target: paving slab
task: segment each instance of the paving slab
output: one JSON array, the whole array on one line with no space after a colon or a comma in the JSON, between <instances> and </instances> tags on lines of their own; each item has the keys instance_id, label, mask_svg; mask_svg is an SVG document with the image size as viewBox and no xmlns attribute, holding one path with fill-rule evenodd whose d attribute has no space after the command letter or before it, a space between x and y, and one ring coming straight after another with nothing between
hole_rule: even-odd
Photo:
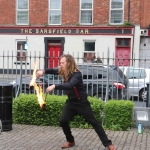
<instances>
[{"instance_id":1,"label":"paving slab","mask_svg":"<svg viewBox=\"0 0 150 150\"><path fill-rule=\"evenodd\" d=\"M0 150L61 150L61 145L65 143L66 142L65 137L61 128L62 127L41 126L31 125L27 125L13 124L13 129L9 131L5 131L0 134ZM106 130L109 140L110 138L117 147L117 150L150 150L150 129L144 129L143 133L138 135L136 127L135 129L131 129L130 131L114 131ZM72 128L72 132L75 138L76 145L74 147L66 149L67 150L108 150L102 144L97 135L93 129L84 129Z\"/></svg>"}]
</instances>

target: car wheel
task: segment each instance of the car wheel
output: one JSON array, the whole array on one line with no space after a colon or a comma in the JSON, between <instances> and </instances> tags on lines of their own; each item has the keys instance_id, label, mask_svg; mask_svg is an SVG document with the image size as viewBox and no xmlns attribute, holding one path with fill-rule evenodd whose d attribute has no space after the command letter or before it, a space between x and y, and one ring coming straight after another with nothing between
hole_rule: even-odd
<instances>
[{"instance_id":1,"label":"car wheel","mask_svg":"<svg viewBox=\"0 0 150 150\"><path fill-rule=\"evenodd\" d=\"M139 96L140 100L145 101L146 101L147 97L147 89L144 90L143 88L140 92Z\"/></svg>"}]
</instances>

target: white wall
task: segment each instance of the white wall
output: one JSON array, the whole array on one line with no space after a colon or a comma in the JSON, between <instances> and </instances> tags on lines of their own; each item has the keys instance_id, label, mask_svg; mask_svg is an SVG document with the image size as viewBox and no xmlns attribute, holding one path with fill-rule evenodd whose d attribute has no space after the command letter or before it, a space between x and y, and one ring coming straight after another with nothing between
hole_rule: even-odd
<instances>
[{"instance_id":1,"label":"white wall","mask_svg":"<svg viewBox=\"0 0 150 150\"><path fill-rule=\"evenodd\" d=\"M140 57L141 61L138 63L140 63L140 67L149 68L150 68L150 37L146 36L147 37L142 37L140 43L141 41L140 46Z\"/></svg>"},{"instance_id":2,"label":"white wall","mask_svg":"<svg viewBox=\"0 0 150 150\"><path fill-rule=\"evenodd\" d=\"M115 48L116 50L115 39L118 38L123 38L125 37L123 36L114 36L98 35L94 35L92 36L65 36L65 48L64 46L65 52L63 53L68 53L72 54L76 57L78 57L78 55L82 58L83 58L84 46L84 41L90 41L95 40L95 52L97 57L98 55L102 58L104 58L104 64L107 64L107 62L106 58L109 57L110 59L109 65L114 63L113 60L115 57ZM125 38L131 38L131 44L132 42L133 36L126 36ZM131 52L132 50L132 45L131 47ZM78 62L82 62L81 60Z\"/></svg>"},{"instance_id":3,"label":"white wall","mask_svg":"<svg viewBox=\"0 0 150 150\"><path fill-rule=\"evenodd\" d=\"M134 38L133 48L134 46L133 53L133 58L139 59L140 45L140 26L139 25L135 25L135 29ZM139 61L133 61L133 65L135 66L139 66Z\"/></svg>"},{"instance_id":4,"label":"white wall","mask_svg":"<svg viewBox=\"0 0 150 150\"><path fill-rule=\"evenodd\" d=\"M64 53L69 53L75 56L76 57L80 56L79 57L83 58L84 46L84 41L89 40L95 40L95 49L96 55L100 55L101 58L107 58L108 54L108 48L109 50L109 56L110 58L114 58L115 54L115 39L118 38L124 38L124 36L119 36L111 35L113 36L107 35L86 35L88 36L82 35L84 36L78 35L62 35L58 37L65 37L64 49ZM45 53L45 48L44 37L57 37L59 36L46 35L0 35L0 56L4 56L3 55L3 50L5 50L5 55L7 55L7 51L9 51L9 55L12 55L12 49L15 57L16 55L16 40L26 40L26 36L27 36L28 40L28 55L30 55L30 52L32 56L39 56L44 57ZM15 60L10 58L8 63L8 58L6 58L5 61L7 63L4 63L4 68L16 68L16 65L14 65ZM134 47L135 45L134 52L138 53L136 52L139 50L138 37L135 37ZM33 59L29 65L27 67L29 68L33 68L33 63L36 61L38 61L38 57L37 59ZM38 66L39 68L43 68L44 66L44 61L40 61ZM0 68L3 68L3 63L0 63ZM131 38L132 40L132 36L126 36L126 38ZM3 62L3 61L2 57L0 57L0 61ZM107 64L106 60L103 64ZM19 66L21 65L17 65L17 68L21 67ZM139 30L138 26L137 28L137 32ZM114 63L110 61L110 64ZM28 58L28 62L30 62L29 60ZM131 49L132 51L132 46Z\"/></svg>"}]
</instances>

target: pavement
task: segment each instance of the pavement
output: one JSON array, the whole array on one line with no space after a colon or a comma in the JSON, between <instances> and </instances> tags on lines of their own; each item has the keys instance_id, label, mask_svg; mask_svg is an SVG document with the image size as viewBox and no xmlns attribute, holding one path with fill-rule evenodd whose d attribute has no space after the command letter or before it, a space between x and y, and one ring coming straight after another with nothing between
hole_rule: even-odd
<instances>
[{"instance_id":1,"label":"pavement","mask_svg":"<svg viewBox=\"0 0 150 150\"><path fill-rule=\"evenodd\" d=\"M5 131L0 134L0 150L61 150L61 146L66 142L65 137L60 127L45 126L27 125L14 124L12 125L13 129L9 131ZM106 133L109 139L113 141L114 145L116 145L117 149L118 150L150 150L150 129L144 129L142 134L138 134L137 130L138 129L134 128L128 131L114 131L106 130ZM76 144L74 147L66 149L67 150L108 150L102 144L98 137L96 133L93 129L84 129L72 128L72 132L75 139Z\"/></svg>"}]
</instances>

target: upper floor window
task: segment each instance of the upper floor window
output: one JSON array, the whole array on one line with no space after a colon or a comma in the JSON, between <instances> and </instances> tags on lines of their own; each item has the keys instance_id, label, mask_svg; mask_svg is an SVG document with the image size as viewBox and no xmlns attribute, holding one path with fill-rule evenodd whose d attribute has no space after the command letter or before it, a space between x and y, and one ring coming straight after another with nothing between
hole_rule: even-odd
<instances>
[{"instance_id":1,"label":"upper floor window","mask_svg":"<svg viewBox=\"0 0 150 150\"><path fill-rule=\"evenodd\" d=\"M124 12L124 0L110 0L111 4L110 5L110 24L122 24L124 19L124 14L123 16Z\"/></svg>"},{"instance_id":2,"label":"upper floor window","mask_svg":"<svg viewBox=\"0 0 150 150\"><path fill-rule=\"evenodd\" d=\"M17 0L17 11L16 16L17 14L16 19L16 24L21 25L25 25L29 24L29 18L28 20L29 16L28 18L29 14L29 11L28 0Z\"/></svg>"},{"instance_id":3,"label":"upper floor window","mask_svg":"<svg viewBox=\"0 0 150 150\"><path fill-rule=\"evenodd\" d=\"M93 0L80 0L80 24L87 24L88 25L93 23Z\"/></svg>"},{"instance_id":4,"label":"upper floor window","mask_svg":"<svg viewBox=\"0 0 150 150\"><path fill-rule=\"evenodd\" d=\"M60 25L61 23L61 0L49 0L49 24L54 25Z\"/></svg>"}]
</instances>

